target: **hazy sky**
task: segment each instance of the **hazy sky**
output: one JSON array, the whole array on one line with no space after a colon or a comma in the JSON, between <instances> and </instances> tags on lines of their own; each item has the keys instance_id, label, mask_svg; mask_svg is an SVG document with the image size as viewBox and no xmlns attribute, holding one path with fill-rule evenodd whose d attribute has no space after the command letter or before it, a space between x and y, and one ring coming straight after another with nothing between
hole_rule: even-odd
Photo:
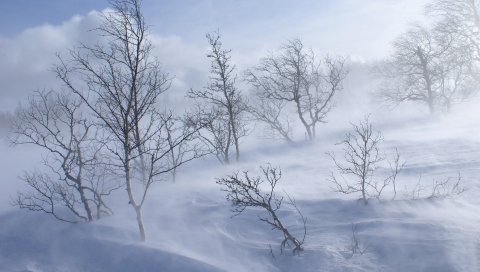
<instances>
[{"instance_id":1,"label":"hazy sky","mask_svg":"<svg viewBox=\"0 0 480 272\"><path fill-rule=\"evenodd\" d=\"M225 46L233 49L233 59L239 69L245 69L256 62L269 51L275 50L285 39L301 38L307 46L324 53L350 55L351 59L364 61L380 59L388 54L391 41L411 23L422 18L425 0L238 0L144 0L143 5L146 21L151 25L152 39L156 48L156 53L167 70L175 76L174 88L179 90L188 88L205 81L205 74L208 70L208 64L205 59L205 33L220 29ZM0 110L13 110L32 90L56 88L58 83L49 70L55 61L54 55L82 41L96 39L90 30L98 23L98 15L93 10L102 10L108 6L108 0L1 0L0 6Z\"/></svg>"}]
</instances>

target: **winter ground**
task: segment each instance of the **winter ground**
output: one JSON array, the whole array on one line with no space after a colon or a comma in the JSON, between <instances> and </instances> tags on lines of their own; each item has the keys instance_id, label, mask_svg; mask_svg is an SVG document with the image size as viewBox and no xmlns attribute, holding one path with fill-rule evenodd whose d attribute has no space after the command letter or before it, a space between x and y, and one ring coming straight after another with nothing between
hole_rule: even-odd
<instances>
[{"instance_id":1,"label":"winter ground","mask_svg":"<svg viewBox=\"0 0 480 272\"><path fill-rule=\"evenodd\" d=\"M92 224L73 225L56 221L47 215L18 210L9 206L10 197L23 188L16 177L25 169L33 168L40 157L23 148L12 149L2 142L1 151L0 210L0 271L230 271L480 271L480 136L480 119L475 106L478 101L450 115L433 119L416 116L396 117L390 120L373 113L374 125L385 133L385 152L391 152L396 147L406 163L405 169L398 177L398 193L395 201L391 201L391 191L386 192L383 202L373 201L364 206L355 195L343 195L332 191L332 184L326 180L333 169L332 164L325 152L338 151L339 147L334 145L349 128L347 121L340 121L324 126L315 144L299 144L293 147L284 145L281 141L259 140L257 133L251 136L257 141L248 144L244 154L244 162L227 167L222 166L212 159L198 161L181 169L176 184L168 181L157 184L151 192L144 213L148 238L146 244L138 241L133 212L126 202L123 189L111 199L116 214ZM284 190L295 198L299 207L307 218L307 236L305 242L305 251L298 256L293 256L289 250L280 254L281 233L272 230L257 218L261 211L251 209L233 218L224 194L215 183L215 179L238 170L258 171L258 166L266 163L281 167L283 175L278 187L280 194ZM425 199L430 194L433 181L455 176L462 175L462 186L467 189L462 195L435 199ZM302 226L293 210L286 205L280 214L294 234L302 237ZM356 229L356 237L364 254L351 254L352 224ZM416 200L412 200L412 193L418 185L422 187ZM357 119L343 118L352 121Z\"/></svg>"}]
</instances>

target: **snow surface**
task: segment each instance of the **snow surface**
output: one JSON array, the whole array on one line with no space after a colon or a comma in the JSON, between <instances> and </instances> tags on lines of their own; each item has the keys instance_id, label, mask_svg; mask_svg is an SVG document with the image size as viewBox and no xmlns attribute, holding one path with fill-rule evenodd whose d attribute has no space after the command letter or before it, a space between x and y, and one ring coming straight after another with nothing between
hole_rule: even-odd
<instances>
[{"instance_id":1,"label":"snow surface","mask_svg":"<svg viewBox=\"0 0 480 272\"><path fill-rule=\"evenodd\" d=\"M373 113L372 118L385 137L385 152L392 152L396 146L406 163L405 171L398 176L398 192L396 200L390 201L391 191L386 191L384 201L371 201L367 206L358 201L358 195L343 195L332 191L332 184L326 180L334 167L325 152L340 150L335 144L349 128L348 121L358 120L357 116L343 118L343 123L333 122L322 127L317 143L288 146L279 141L257 139L246 144L243 162L229 166L222 166L212 158L198 161L180 169L176 183L167 181L156 184L149 196L144 212L148 242L139 242L133 213L122 190L110 199L116 214L92 224L70 224L59 222L44 214L18 210L9 206L9 197L22 188L15 176L32 166L38 157L21 155L29 153L22 149L12 149L2 144L1 173L0 212L0 271L258 271L480 271L480 116L475 108L476 102L461 108L454 114L435 118L415 116L388 118ZM284 190L296 199L298 206L307 218L307 233L304 252L295 257L289 250L280 254L281 233L274 231L258 220L261 210L250 209L233 218L224 194L215 183L215 179L236 171L248 170L258 174L258 166L268 163L282 168L283 176L279 184L279 194ZM462 185L468 190L459 196L437 199L425 199L429 194L433 181L455 176L462 174ZM293 209L285 206L279 215L295 235L302 236L302 227ZM352 236L352 225L356 227L356 237L364 254L351 254ZM419 181L423 189L419 199L411 200L412 192Z\"/></svg>"}]
</instances>

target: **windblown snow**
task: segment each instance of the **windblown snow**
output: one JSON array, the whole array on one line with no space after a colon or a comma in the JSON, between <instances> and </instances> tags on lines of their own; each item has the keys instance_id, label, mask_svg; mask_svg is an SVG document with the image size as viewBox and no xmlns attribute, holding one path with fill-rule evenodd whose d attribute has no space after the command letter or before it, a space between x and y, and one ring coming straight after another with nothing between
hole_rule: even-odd
<instances>
[{"instance_id":1,"label":"windblown snow","mask_svg":"<svg viewBox=\"0 0 480 272\"><path fill-rule=\"evenodd\" d=\"M325 125L315 143L289 146L279 141L262 140L258 137L248 145L243 162L226 167L208 157L181 168L176 183L167 180L156 184L144 211L148 240L144 243L139 242L133 213L126 202L122 190L112 197L115 214L92 224L71 224L59 222L45 214L19 210L10 206L10 200L22 186L16 176L35 163L36 156L25 157L27 150L13 149L2 143L2 183L0 225L0 271L7 271L222 271L480 271L480 146L480 120L473 102L458 109L451 115L436 118L398 117L389 120L373 116L375 128L384 132L385 140L384 151L393 152L396 147L406 164L397 181L398 192L395 200L390 200L391 191L385 192L383 201L372 201L367 205L362 204L356 195L345 195L335 192L328 178L333 168L331 159L324 153L340 149L335 144L350 128L347 122ZM234 218L224 194L214 181L218 178L236 171L258 172L258 166L267 163L281 167L283 175L278 190L287 192L296 199L298 207L307 218L307 234L303 252L295 256L289 251L280 252L281 235L259 220L262 210L250 209ZM429 199L434 181L457 177L460 173L464 193ZM294 210L286 206L279 213L294 234L302 235L302 225ZM355 242L359 251L351 252Z\"/></svg>"}]
</instances>

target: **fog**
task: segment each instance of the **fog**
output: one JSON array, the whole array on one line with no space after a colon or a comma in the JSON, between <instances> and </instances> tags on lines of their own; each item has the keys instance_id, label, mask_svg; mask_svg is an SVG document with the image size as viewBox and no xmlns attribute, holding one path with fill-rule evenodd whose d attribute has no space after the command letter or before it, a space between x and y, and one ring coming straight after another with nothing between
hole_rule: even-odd
<instances>
[{"instance_id":1,"label":"fog","mask_svg":"<svg viewBox=\"0 0 480 272\"><path fill-rule=\"evenodd\" d=\"M379 92L385 80L377 68L395 52L394 41L416 22L431 23L425 12L425 5L433 1L353 0L329 1L190 1L185 0L172 2L143 0L142 9L149 27L148 38L152 45L152 54L172 79L170 89L162 95L155 107L172 110L180 115L191 111L195 102L187 98L188 90L209 87L211 63L207 56L210 49L204 34L219 30L223 47L229 49L236 76L235 85L249 103L259 98L254 95L256 90L245 78L245 72L260 63L261 58L278 54L287 40L298 39L319 57L326 55L344 57L347 74L331 103L332 108L317 126L315 140L309 141L293 104L286 107L293 144L274 134L267 124L248 118L248 132L241 140L241 158L226 165L210 154L182 165L177 170L175 183L168 171L152 184L142 210L147 236L145 243L139 239L137 222L124 186L104 198L114 213L89 223L68 224L42 211L33 211L13 205L18 193L31 190L21 177L33 171L49 171L46 150L31 144L14 145L12 129L18 110L36 90L54 90L74 97L70 89L57 78L53 70L58 61L56 54L65 56L80 43L91 45L105 41L93 31L102 21L101 12L111 12L107 4L91 4L92 10L65 8L62 21L57 17L36 26L0 32L0 184L0 270L6 271L480 271L480 216L478 212L480 205L480 113L477 77L471 94L454 101L450 110L439 110L432 115L424 101L386 101ZM331 175L340 175L330 154L342 159L345 150L341 143L357 124L367 116L375 131L381 131L384 140L379 146L383 156L390 158L397 152L404 164L396 179L395 187L386 186L377 200L374 196L364 204L359 193L345 194L336 191ZM282 233L259 219L266 215L262 207L250 207L235 217L231 205L225 198L227 193L215 181L230 174L247 172L253 176L262 175L260 167L268 165L280 168L283 173L274 193L285 198L278 214L285 226L296 236L302 237L303 225L297 211L287 203L287 195L293 197L298 208L307 219L304 251L296 255L287 247L281 251ZM384 160L371 179L388 180L391 162ZM0 3L13 11L22 7L12 3ZM478 62L474 61L468 72L477 73ZM38 21L18 18L24 26ZM124 183L122 174L113 177ZM344 175L342 181L349 182L351 177Z\"/></svg>"}]
</instances>

